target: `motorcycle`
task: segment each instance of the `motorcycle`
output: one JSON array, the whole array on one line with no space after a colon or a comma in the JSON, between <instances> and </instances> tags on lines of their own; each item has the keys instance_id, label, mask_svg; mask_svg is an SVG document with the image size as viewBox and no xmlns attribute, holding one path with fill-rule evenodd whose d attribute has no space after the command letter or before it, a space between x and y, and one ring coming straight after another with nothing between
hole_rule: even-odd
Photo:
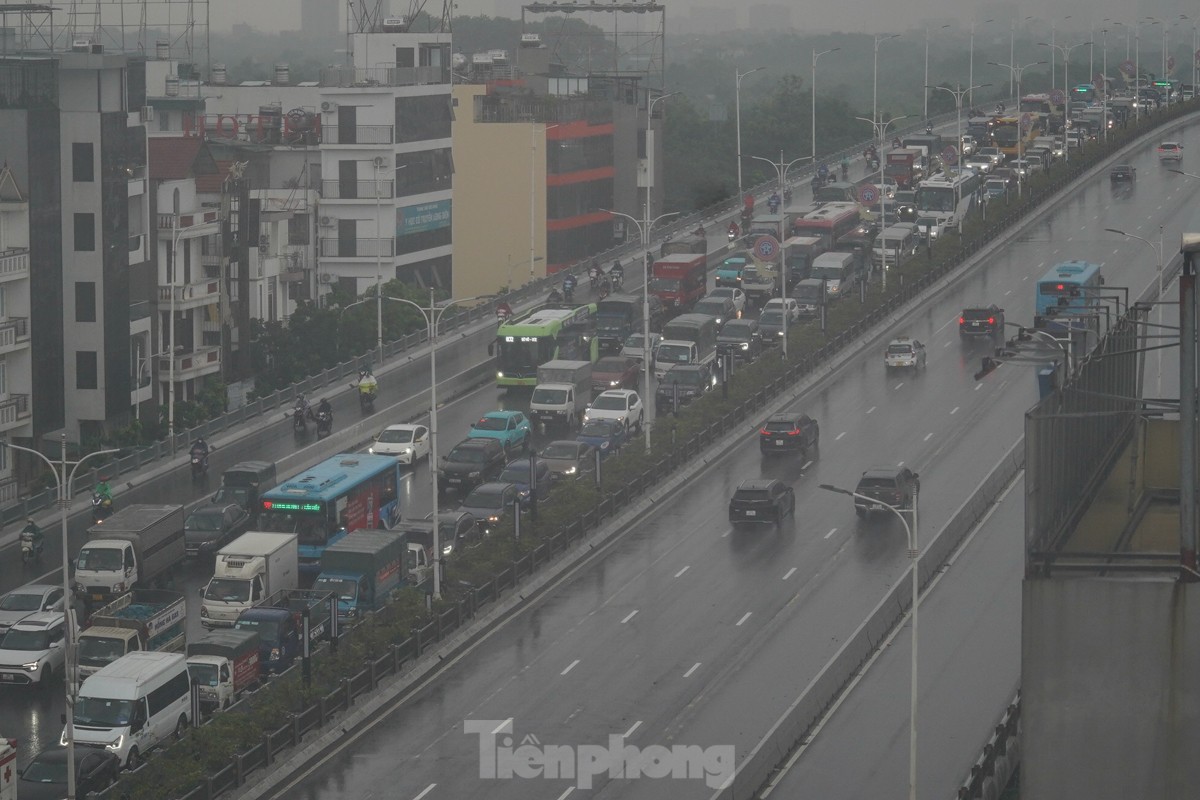
<instances>
[{"instance_id":1,"label":"motorcycle","mask_svg":"<svg viewBox=\"0 0 1200 800\"><path fill-rule=\"evenodd\" d=\"M113 514L113 501L111 497L105 496L94 492L92 496L92 514L94 524L99 524Z\"/></svg>"},{"instance_id":2,"label":"motorcycle","mask_svg":"<svg viewBox=\"0 0 1200 800\"><path fill-rule=\"evenodd\" d=\"M602 300L608 297L611 292L610 282L607 278L603 278L598 281L597 294L598 298Z\"/></svg>"},{"instance_id":3,"label":"motorcycle","mask_svg":"<svg viewBox=\"0 0 1200 800\"><path fill-rule=\"evenodd\" d=\"M365 392L359 391L360 408L364 414L369 414L374 412L374 407L376 392ZM351 388L357 388L355 384L351 384Z\"/></svg>"},{"instance_id":4,"label":"motorcycle","mask_svg":"<svg viewBox=\"0 0 1200 800\"><path fill-rule=\"evenodd\" d=\"M602 283L602 279L599 270L592 269L594 270L589 271L589 277L590 287L592 291L598 291Z\"/></svg>"},{"instance_id":5,"label":"motorcycle","mask_svg":"<svg viewBox=\"0 0 1200 800\"><path fill-rule=\"evenodd\" d=\"M873 157L867 160L867 164L869 173L873 173L878 171L880 163L878 157Z\"/></svg>"},{"instance_id":6,"label":"motorcycle","mask_svg":"<svg viewBox=\"0 0 1200 800\"><path fill-rule=\"evenodd\" d=\"M564 285L562 293L565 301L568 304L573 302L573 297L574 287L569 285Z\"/></svg>"},{"instance_id":7,"label":"motorcycle","mask_svg":"<svg viewBox=\"0 0 1200 800\"><path fill-rule=\"evenodd\" d=\"M331 434L332 426L332 413L321 411L316 415L317 435L317 439L323 439Z\"/></svg>"},{"instance_id":8,"label":"motorcycle","mask_svg":"<svg viewBox=\"0 0 1200 800\"><path fill-rule=\"evenodd\" d=\"M621 291L623 283L623 275L619 272L611 272L609 277L612 285L612 291L617 292Z\"/></svg>"},{"instance_id":9,"label":"motorcycle","mask_svg":"<svg viewBox=\"0 0 1200 800\"><path fill-rule=\"evenodd\" d=\"M23 563L41 559L43 548L43 543L39 541L35 543L35 537L32 531L24 530L20 534L20 542L21 558Z\"/></svg>"},{"instance_id":10,"label":"motorcycle","mask_svg":"<svg viewBox=\"0 0 1200 800\"><path fill-rule=\"evenodd\" d=\"M190 454L191 472L193 479L199 478L208 472L208 453L199 450L195 450Z\"/></svg>"},{"instance_id":11,"label":"motorcycle","mask_svg":"<svg viewBox=\"0 0 1200 800\"><path fill-rule=\"evenodd\" d=\"M557 304L563 302L563 296L556 288L551 290L551 291L547 298L547 304Z\"/></svg>"},{"instance_id":12,"label":"motorcycle","mask_svg":"<svg viewBox=\"0 0 1200 800\"><path fill-rule=\"evenodd\" d=\"M727 230L727 235L729 242L735 241L738 235L738 233L735 229L731 228Z\"/></svg>"},{"instance_id":13,"label":"motorcycle","mask_svg":"<svg viewBox=\"0 0 1200 800\"><path fill-rule=\"evenodd\" d=\"M306 432L307 428L307 419L311 416L311 412L307 407L297 405L292 412L293 426L295 432Z\"/></svg>"}]
</instances>

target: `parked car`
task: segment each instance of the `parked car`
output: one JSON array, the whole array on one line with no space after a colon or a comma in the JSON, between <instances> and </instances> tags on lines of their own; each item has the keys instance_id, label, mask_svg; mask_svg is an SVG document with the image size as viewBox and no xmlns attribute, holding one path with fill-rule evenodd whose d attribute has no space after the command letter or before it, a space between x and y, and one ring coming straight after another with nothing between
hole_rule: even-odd
<instances>
[{"instance_id":1,"label":"parked car","mask_svg":"<svg viewBox=\"0 0 1200 800\"><path fill-rule=\"evenodd\" d=\"M65 615L61 612L39 612L30 615L12 625L0 640L0 685L23 685L36 684L43 689L48 689L54 677L63 671L65 662Z\"/></svg>"},{"instance_id":2,"label":"parked car","mask_svg":"<svg viewBox=\"0 0 1200 800\"><path fill-rule=\"evenodd\" d=\"M430 457L430 433L427 426L416 424L395 424L388 426L376 436L368 450L370 454L395 456L398 462L403 465L415 465L420 459Z\"/></svg>"},{"instance_id":3,"label":"parked car","mask_svg":"<svg viewBox=\"0 0 1200 800\"><path fill-rule=\"evenodd\" d=\"M476 422L472 424L467 438L486 438L498 440L508 454L518 450L528 451L532 442L532 425L523 412L507 410L487 412Z\"/></svg>"},{"instance_id":4,"label":"parked car","mask_svg":"<svg viewBox=\"0 0 1200 800\"><path fill-rule=\"evenodd\" d=\"M185 519L184 526L185 552L190 557L205 557L214 556L223 545L233 540L248 530L251 523L251 517L247 510L234 502L222 505L210 504L201 506L193 510Z\"/></svg>"},{"instance_id":5,"label":"parked car","mask_svg":"<svg viewBox=\"0 0 1200 800\"><path fill-rule=\"evenodd\" d=\"M769 417L759 432L760 451L763 455L782 453L799 453L805 458L819 446L819 424L808 415L798 412L783 412Z\"/></svg>"},{"instance_id":6,"label":"parked car","mask_svg":"<svg viewBox=\"0 0 1200 800\"><path fill-rule=\"evenodd\" d=\"M0 597L0 637L15 623L37 612L62 612L64 608L64 591L62 585L44 584L27 584L11 591Z\"/></svg>"},{"instance_id":7,"label":"parked car","mask_svg":"<svg viewBox=\"0 0 1200 800\"><path fill-rule=\"evenodd\" d=\"M56 743L43 750L19 771L16 783L17 796L22 800L60 800L67 795L67 747ZM100 793L116 782L120 769L120 758L106 749L83 745L74 745L75 796L81 798Z\"/></svg>"},{"instance_id":8,"label":"parked car","mask_svg":"<svg viewBox=\"0 0 1200 800\"><path fill-rule=\"evenodd\" d=\"M555 440L544 446L538 455L549 467L552 479L573 479L593 469L595 464L595 449L591 444L574 440Z\"/></svg>"},{"instance_id":9,"label":"parked car","mask_svg":"<svg viewBox=\"0 0 1200 800\"><path fill-rule=\"evenodd\" d=\"M900 511L914 511L917 496L919 492L919 475L906 466L884 466L868 469L863 472L855 490L856 494L864 496L854 498L855 511L858 516L863 517L873 511L884 511L884 504Z\"/></svg>"},{"instance_id":10,"label":"parked car","mask_svg":"<svg viewBox=\"0 0 1200 800\"><path fill-rule=\"evenodd\" d=\"M519 501L519 491L517 486L511 483L489 482L478 486L467 495L459 510L474 517L480 530L486 535L491 533L501 521L507 517L513 505Z\"/></svg>"},{"instance_id":11,"label":"parked car","mask_svg":"<svg viewBox=\"0 0 1200 800\"><path fill-rule=\"evenodd\" d=\"M728 322L717 336L717 347L718 353L731 353L735 359L749 361L757 358L762 349L762 338L758 321L751 319L739 319Z\"/></svg>"},{"instance_id":12,"label":"parked car","mask_svg":"<svg viewBox=\"0 0 1200 800\"><path fill-rule=\"evenodd\" d=\"M745 293L741 288L735 287L718 287L709 291L705 298L729 298L732 302L736 313L735 318L740 318L744 311L747 299Z\"/></svg>"},{"instance_id":13,"label":"parked car","mask_svg":"<svg viewBox=\"0 0 1200 800\"><path fill-rule=\"evenodd\" d=\"M503 469L507 461L505 449L497 439L467 439L454 446L441 462L441 472L442 478L439 483L439 490L443 495L453 490L465 495L478 485L494 479Z\"/></svg>"},{"instance_id":14,"label":"parked car","mask_svg":"<svg viewBox=\"0 0 1200 800\"><path fill-rule=\"evenodd\" d=\"M639 382L639 369L640 365L638 359L622 355L601 357L592 367L592 388L594 392L604 392L611 389L637 389Z\"/></svg>"},{"instance_id":15,"label":"parked car","mask_svg":"<svg viewBox=\"0 0 1200 800\"><path fill-rule=\"evenodd\" d=\"M624 389L612 389L599 394L588 407L584 415L584 422L596 419L615 419L628 428L639 431L644 422L644 406L639 394L635 391Z\"/></svg>"},{"instance_id":16,"label":"parked car","mask_svg":"<svg viewBox=\"0 0 1200 800\"><path fill-rule=\"evenodd\" d=\"M626 427L620 420L608 418L587 419L581 427L576 440L587 444L600 451L604 458L620 449L625 440L627 431Z\"/></svg>"},{"instance_id":17,"label":"parked car","mask_svg":"<svg viewBox=\"0 0 1200 800\"><path fill-rule=\"evenodd\" d=\"M519 499L526 504L532 496L531 487L536 493L537 498L544 499L548 496L551 484L551 472L548 464L543 460L530 457L517 459L508 464L498 479L499 482L511 483L517 486ZM531 460L534 465L534 479L530 481L530 470Z\"/></svg>"},{"instance_id":18,"label":"parked car","mask_svg":"<svg viewBox=\"0 0 1200 800\"><path fill-rule=\"evenodd\" d=\"M917 340L907 337L899 337L890 342L885 352L885 368L889 370L896 368L907 368L918 369L926 366L927 355L925 346Z\"/></svg>"},{"instance_id":19,"label":"parked car","mask_svg":"<svg viewBox=\"0 0 1200 800\"><path fill-rule=\"evenodd\" d=\"M776 479L753 479L743 481L738 487L728 505L728 515L730 523L745 522L781 522L786 516L795 512L795 496L793 488Z\"/></svg>"}]
</instances>

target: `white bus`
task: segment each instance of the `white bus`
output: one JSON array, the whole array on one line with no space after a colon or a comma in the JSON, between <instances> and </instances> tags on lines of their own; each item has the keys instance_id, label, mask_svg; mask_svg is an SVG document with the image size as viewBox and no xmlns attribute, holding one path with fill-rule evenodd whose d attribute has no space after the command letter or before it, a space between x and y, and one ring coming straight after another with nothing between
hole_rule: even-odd
<instances>
[{"instance_id":1,"label":"white bus","mask_svg":"<svg viewBox=\"0 0 1200 800\"><path fill-rule=\"evenodd\" d=\"M918 216L937 218L946 228L958 228L961 222L974 206L981 183L981 177L971 169L954 169L935 174L921 183L917 189L916 206Z\"/></svg>"}]
</instances>

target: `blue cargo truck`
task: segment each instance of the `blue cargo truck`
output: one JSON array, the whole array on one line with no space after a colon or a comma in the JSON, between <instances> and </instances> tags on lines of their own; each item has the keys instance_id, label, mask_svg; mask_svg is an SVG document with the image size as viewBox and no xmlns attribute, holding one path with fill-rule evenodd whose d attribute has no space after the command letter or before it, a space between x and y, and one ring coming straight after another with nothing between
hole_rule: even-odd
<instances>
[{"instance_id":1,"label":"blue cargo truck","mask_svg":"<svg viewBox=\"0 0 1200 800\"><path fill-rule=\"evenodd\" d=\"M401 585L407 541L404 532L383 530L360 530L327 547L323 553L321 562L322 570L312 586L314 591L331 592L337 599L339 621L348 622L360 618L368 612L380 610L389 601L390 593Z\"/></svg>"}]
</instances>

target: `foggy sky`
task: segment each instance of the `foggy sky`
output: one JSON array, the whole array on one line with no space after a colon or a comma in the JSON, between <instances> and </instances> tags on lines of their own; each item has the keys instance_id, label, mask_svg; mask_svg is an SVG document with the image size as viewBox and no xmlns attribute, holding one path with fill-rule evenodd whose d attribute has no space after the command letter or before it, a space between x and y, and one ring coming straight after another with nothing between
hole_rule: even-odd
<instances>
[{"instance_id":1,"label":"foggy sky","mask_svg":"<svg viewBox=\"0 0 1200 800\"><path fill-rule=\"evenodd\" d=\"M1172 23L1178 22L1172 36L1190 35L1194 22L1200 20L1200 6L1192 0L1054 0L1050 2L991 0L839 0L835 2L808 0L802 3L776 0L658 0L666 6L668 31L686 32L693 30L691 13L711 9L736 9L738 27L746 27L749 9L757 5L791 7L791 17L798 32L818 31L873 32L907 30L933 24L957 23L963 25L992 18L996 34L1030 14L1046 21L1057 17L1059 29L1087 31L1093 23L1098 30L1105 17L1130 23L1140 17L1155 16ZM226 31L235 23L245 23L264 31L298 28L300 0L210 0L211 28ZM455 0L455 15L519 16L520 5L528 0ZM407 0L391 0L393 13L402 14L410 8ZM441 2L430 0L425 10L440 16ZM347 0L327 0L341 7L343 19ZM1188 13L1193 21L1178 21L1180 13ZM1143 36L1153 36L1152 29L1143 29Z\"/></svg>"}]
</instances>

